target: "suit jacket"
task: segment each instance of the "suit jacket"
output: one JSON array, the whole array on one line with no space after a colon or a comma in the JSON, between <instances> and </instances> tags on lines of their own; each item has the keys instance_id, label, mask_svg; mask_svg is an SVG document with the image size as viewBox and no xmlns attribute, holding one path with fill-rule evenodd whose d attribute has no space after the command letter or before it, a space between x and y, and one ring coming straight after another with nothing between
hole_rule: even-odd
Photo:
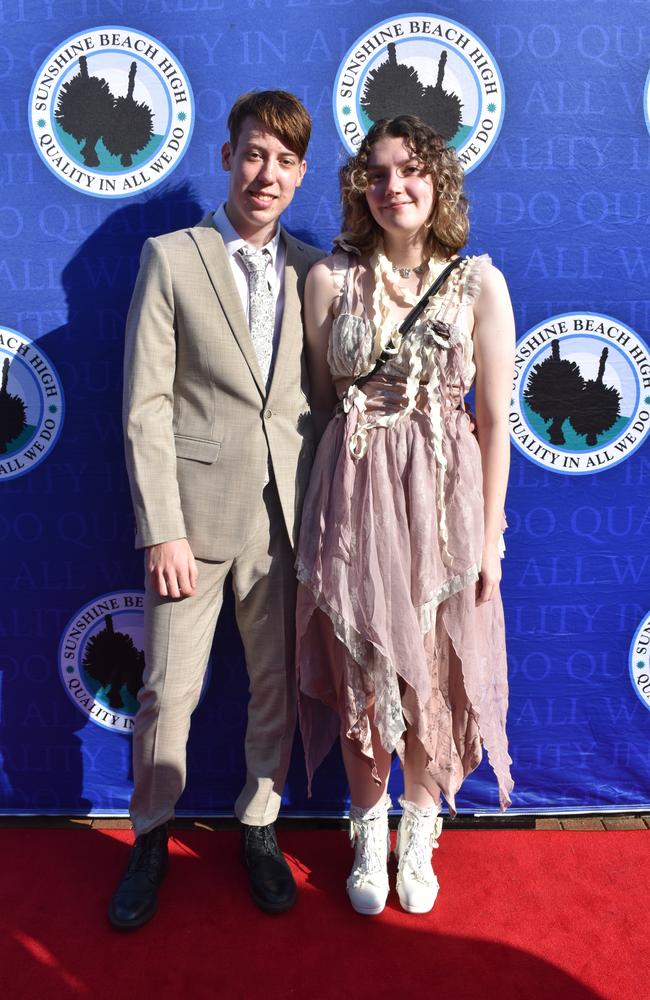
<instances>
[{"instance_id":1,"label":"suit jacket","mask_svg":"<svg viewBox=\"0 0 650 1000\"><path fill-rule=\"evenodd\" d=\"M314 437L307 399L308 384L303 349L301 303L306 273L322 252L281 231L286 248L283 318L271 383L267 394L225 247L209 213L197 226L146 240L127 321L124 380L124 425L127 465L136 520L136 546L141 547L186 536L197 558L225 561L238 553L252 533L270 457L289 538L296 545L302 499L314 451Z\"/></svg>"}]
</instances>

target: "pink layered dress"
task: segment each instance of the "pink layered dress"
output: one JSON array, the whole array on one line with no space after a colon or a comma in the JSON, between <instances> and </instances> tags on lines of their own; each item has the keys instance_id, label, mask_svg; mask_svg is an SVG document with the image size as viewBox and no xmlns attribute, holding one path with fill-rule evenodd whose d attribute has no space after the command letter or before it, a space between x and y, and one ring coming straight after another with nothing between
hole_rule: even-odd
<instances>
[{"instance_id":1,"label":"pink layered dress","mask_svg":"<svg viewBox=\"0 0 650 1000\"><path fill-rule=\"evenodd\" d=\"M361 387L349 387L319 444L304 507L298 555L297 658L300 721L309 780L341 732L377 777L369 723L372 717L386 750L396 750L403 761L405 728L415 732L426 751L431 791L441 790L453 814L456 794L465 776L479 765L484 745L497 779L501 809L510 804L511 780L505 726L508 694L503 612L500 596L477 608L475 598L483 544L483 507L480 451L466 411L451 387L460 385L463 398L474 380L473 345L467 322L467 308L479 292L482 269L489 257L467 258L400 343L380 372ZM337 255L344 276L340 310L331 330L328 361L333 379L356 378L372 369L382 339L376 293L372 303L373 325L360 310L358 287L359 267L346 255Z\"/></svg>"}]
</instances>

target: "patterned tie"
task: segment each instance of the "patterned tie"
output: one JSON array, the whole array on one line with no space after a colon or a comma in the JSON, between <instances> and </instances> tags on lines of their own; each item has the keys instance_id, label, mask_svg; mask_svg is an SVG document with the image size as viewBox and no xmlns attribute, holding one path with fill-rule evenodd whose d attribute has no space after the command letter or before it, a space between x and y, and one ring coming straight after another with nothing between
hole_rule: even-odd
<instances>
[{"instance_id":1,"label":"patterned tie","mask_svg":"<svg viewBox=\"0 0 650 1000\"><path fill-rule=\"evenodd\" d=\"M251 337L263 376L267 388L271 369L273 350L273 339L275 323L275 299L266 277L266 268L272 257L267 249L253 251L248 247L241 247L239 252L249 272L249 324Z\"/></svg>"}]
</instances>

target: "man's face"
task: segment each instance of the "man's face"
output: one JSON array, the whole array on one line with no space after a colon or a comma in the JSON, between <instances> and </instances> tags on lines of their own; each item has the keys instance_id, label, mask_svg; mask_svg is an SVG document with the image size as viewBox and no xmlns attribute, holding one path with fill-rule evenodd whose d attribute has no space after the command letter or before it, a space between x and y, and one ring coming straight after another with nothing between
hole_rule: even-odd
<instances>
[{"instance_id":1,"label":"man's face","mask_svg":"<svg viewBox=\"0 0 650 1000\"><path fill-rule=\"evenodd\" d=\"M254 245L263 246L274 234L279 217L291 201L305 173L306 163L273 132L267 130L257 118L250 116L244 119L235 150L227 141L222 148L222 166L230 175L229 190L226 208L229 219L241 237Z\"/></svg>"}]
</instances>

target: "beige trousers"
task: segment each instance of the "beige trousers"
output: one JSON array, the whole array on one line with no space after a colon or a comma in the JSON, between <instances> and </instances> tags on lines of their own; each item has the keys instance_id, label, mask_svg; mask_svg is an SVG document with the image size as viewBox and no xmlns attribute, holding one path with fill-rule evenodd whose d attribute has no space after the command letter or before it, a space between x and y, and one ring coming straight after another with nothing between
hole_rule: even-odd
<instances>
[{"instance_id":1,"label":"beige trousers","mask_svg":"<svg viewBox=\"0 0 650 1000\"><path fill-rule=\"evenodd\" d=\"M234 807L240 821L249 825L265 825L276 820L287 771L295 725L294 641L295 635L295 587L294 559L273 479L264 490L254 534L236 558L223 562L197 561L199 574L196 595L179 600L162 598L152 591L146 575L145 618L145 669L133 734L134 789L129 808L136 835L142 834L174 817L175 805L185 785L187 744L191 715L199 699L228 572L232 570L237 622L245 650L250 696L245 744L247 781Z\"/></svg>"}]
</instances>

